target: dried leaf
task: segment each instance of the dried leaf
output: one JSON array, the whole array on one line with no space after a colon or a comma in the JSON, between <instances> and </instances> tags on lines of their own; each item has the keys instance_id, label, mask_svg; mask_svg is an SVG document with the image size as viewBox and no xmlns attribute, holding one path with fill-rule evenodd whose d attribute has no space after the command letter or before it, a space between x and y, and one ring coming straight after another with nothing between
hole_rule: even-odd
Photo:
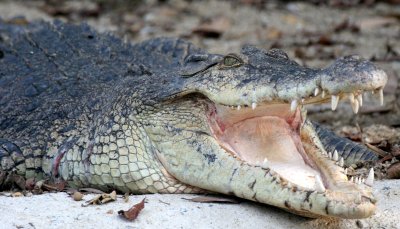
<instances>
[{"instance_id":1,"label":"dried leaf","mask_svg":"<svg viewBox=\"0 0 400 229\"><path fill-rule=\"evenodd\" d=\"M387 170L387 178L392 179L399 179L400 177L400 162L397 162L391 165L390 166Z\"/></svg>"},{"instance_id":2,"label":"dried leaf","mask_svg":"<svg viewBox=\"0 0 400 229\"><path fill-rule=\"evenodd\" d=\"M113 201L117 200L116 199L116 191L113 191L109 194L101 194L96 196L92 199L88 201L86 201L86 204L82 204L83 208L84 207L91 205L99 205L104 204Z\"/></svg>"},{"instance_id":3,"label":"dried leaf","mask_svg":"<svg viewBox=\"0 0 400 229\"><path fill-rule=\"evenodd\" d=\"M20 192L16 192L12 194L12 197L20 197L25 196Z\"/></svg>"},{"instance_id":4,"label":"dried leaf","mask_svg":"<svg viewBox=\"0 0 400 229\"><path fill-rule=\"evenodd\" d=\"M145 201L145 197L142 201L137 204L136 204L133 206L127 211L122 210L118 211L118 214L122 216L126 219L131 221L135 220L138 216L140 212L144 207Z\"/></svg>"},{"instance_id":5,"label":"dried leaf","mask_svg":"<svg viewBox=\"0 0 400 229\"><path fill-rule=\"evenodd\" d=\"M42 189L49 191L61 191L65 188L66 184L66 182L49 183L46 183L46 182L42 184Z\"/></svg>"},{"instance_id":6,"label":"dried leaf","mask_svg":"<svg viewBox=\"0 0 400 229\"><path fill-rule=\"evenodd\" d=\"M106 193L98 189L92 188L80 188L79 191L82 192L88 193L99 194L104 194Z\"/></svg>"},{"instance_id":7,"label":"dried leaf","mask_svg":"<svg viewBox=\"0 0 400 229\"><path fill-rule=\"evenodd\" d=\"M240 203L237 200L229 198L220 197L204 196L199 196L201 197L187 198L181 198L187 200L194 202L207 203Z\"/></svg>"}]
</instances>

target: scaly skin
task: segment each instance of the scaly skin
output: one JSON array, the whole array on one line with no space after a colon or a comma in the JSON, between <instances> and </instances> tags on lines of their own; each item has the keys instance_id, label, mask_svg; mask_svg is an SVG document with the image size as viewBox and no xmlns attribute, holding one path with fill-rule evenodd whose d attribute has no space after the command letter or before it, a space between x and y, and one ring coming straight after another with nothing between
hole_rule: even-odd
<instances>
[{"instance_id":1,"label":"scaly skin","mask_svg":"<svg viewBox=\"0 0 400 229\"><path fill-rule=\"evenodd\" d=\"M327 158L325 148L334 150L336 145L342 147L339 154L344 156L346 165L357 160L373 160L377 157L365 148L324 131L301 116L290 124L298 123L298 132L307 155L325 175L324 184L330 189L319 191L294 185L267 166L262 166L243 160L222 147L218 139L218 128L226 124L220 115L231 106L241 106L245 112L257 112L256 105L282 104L289 109L291 101L305 99L304 103L317 103L327 101L333 94L342 98L351 93L382 89L387 80L384 72L368 62L357 57L342 58L326 69L316 70L303 67L288 59L285 53L279 50L264 51L251 46L244 47L241 54L224 56L209 54L180 39L155 39L134 45L125 44L112 36L98 34L85 25L76 26L57 22L53 24L39 23L20 25L0 21L0 157L1 161L0 184L4 181L1 177L13 173L27 177L58 179L66 180L72 187L94 187L104 190L116 189L123 192L140 193L196 193L210 191L228 194L280 207L297 214L312 216L331 216L347 218L363 218L373 214L375 201L369 187L348 182L340 167ZM325 93L325 98L313 96L317 87Z\"/></svg>"}]
</instances>

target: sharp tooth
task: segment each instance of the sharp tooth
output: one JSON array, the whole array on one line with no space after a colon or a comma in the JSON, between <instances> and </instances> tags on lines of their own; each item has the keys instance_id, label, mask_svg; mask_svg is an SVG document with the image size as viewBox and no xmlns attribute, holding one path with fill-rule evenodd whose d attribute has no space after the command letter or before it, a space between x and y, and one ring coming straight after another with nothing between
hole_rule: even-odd
<instances>
[{"instance_id":1,"label":"sharp tooth","mask_svg":"<svg viewBox=\"0 0 400 229\"><path fill-rule=\"evenodd\" d=\"M264 158L263 162L261 167L264 169L267 169L268 167L268 162L267 158Z\"/></svg>"},{"instance_id":2,"label":"sharp tooth","mask_svg":"<svg viewBox=\"0 0 400 229\"><path fill-rule=\"evenodd\" d=\"M359 178L357 177L355 177L354 183L357 184L359 183Z\"/></svg>"},{"instance_id":3,"label":"sharp tooth","mask_svg":"<svg viewBox=\"0 0 400 229\"><path fill-rule=\"evenodd\" d=\"M332 159L332 152L328 152L328 155L329 159Z\"/></svg>"},{"instance_id":4,"label":"sharp tooth","mask_svg":"<svg viewBox=\"0 0 400 229\"><path fill-rule=\"evenodd\" d=\"M319 176L317 175L315 178L315 188L317 192L325 192L326 190Z\"/></svg>"},{"instance_id":5,"label":"sharp tooth","mask_svg":"<svg viewBox=\"0 0 400 229\"><path fill-rule=\"evenodd\" d=\"M371 168L368 175L367 179L365 180L365 184L372 187L374 180L374 170L375 169Z\"/></svg>"},{"instance_id":6,"label":"sharp tooth","mask_svg":"<svg viewBox=\"0 0 400 229\"><path fill-rule=\"evenodd\" d=\"M333 111L336 110L337 107L339 102L339 96L333 95L331 97L331 108Z\"/></svg>"},{"instance_id":7,"label":"sharp tooth","mask_svg":"<svg viewBox=\"0 0 400 229\"><path fill-rule=\"evenodd\" d=\"M334 161L338 161L339 158L337 157L339 157L338 154L337 150L335 150L333 154L332 160L333 158Z\"/></svg>"},{"instance_id":8,"label":"sharp tooth","mask_svg":"<svg viewBox=\"0 0 400 229\"><path fill-rule=\"evenodd\" d=\"M354 177L350 177L350 182L354 182Z\"/></svg>"},{"instance_id":9,"label":"sharp tooth","mask_svg":"<svg viewBox=\"0 0 400 229\"><path fill-rule=\"evenodd\" d=\"M343 157L340 157L339 164L340 167L343 167L344 165L344 161Z\"/></svg>"},{"instance_id":10,"label":"sharp tooth","mask_svg":"<svg viewBox=\"0 0 400 229\"><path fill-rule=\"evenodd\" d=\"M317 96L318 95L320 91L318 87L316 88L315 88L314 92L314 96Z\"/></svg>"},{"instance_id":11,"label":"sharp tooth","mask_svg":"<svg viewBox=\"0 0 400 229\"><path fill-rule=\"evenodd\" d=\"M257 106L257 105L254 101L252 104L252 109L254 110Z\"/></svg>"},{"instance_id":12,"label":"sharp tooth","mask_svg":"<svg viewBox=\"0 0 400 229\"><path fill-rule=\"evenodd\" d=\"M321 97L324 98L325 96L325 91L323 89L322 92Z\"/></svg>"},{"instance_id":13,"label":"sharp tooth","mask_svg":"<svg viewBox=\"0 0 400 229\"><path fill-rule=\"evenodd\" d=\"M379 93L380 103L382 107L384 103L383 89L379 89Z\"/></svg>"},{"instance_id":14,"label":"sharp tooth","mask_svg":"<svg viewBox=\"0 0 400 229\"><path fill-rule=\"evenodd\" d=\"M296 100L292 100L291 103L291 108L290 106L291 111L295 111L297 107L298 103L298 101Z\"/></svg>"},{"instance_id":15,"label":"sharp tooth","mask_svg":"<svg viewBox=\"0 0 400 229\"><path fill-rule=\"evenodd\" d=\"M365 181L365 179L363 177L361 180L361 183L364 183Z\"/></svg>"},{"instance_id":16,"label":"sharp tooth","mask_svg":"<svg viewBox=\"0 0 400 229\"><path fill-rule=\"evenodd\" d=\"M349 93L348 96L351 103L354 103L354 100L355 98L353 93Z\"/></svg>"},{"instance_id":17,"label":"sharp tooth","mask_svg":"<svg viewBox=\"0 0 400 229\"><path fill-rule=\"evenodd\" d=\"M355 114L357 114L359 109L359 104L358 100L354 100L352 104L351 102L352 109Z\"/></svg>"},{"instance_id":18,"label":"sharp tooth","mask_svg":"<svg viewBox=\"0 0 400 229\"><path fill-rule=\"evenodd\" d=\"M240 110L241 108L241 106L239 104L237 107L237 110Z\"/></svg>"},{"instance_id":19,"label":"sharp tooth","mask_svg":"<svg viewBox=\"0 0 400 229\"><path fill-rule=\"evenodd\" d=\"M358 102L360 107L363 105L363 96L362 98L363 94L361 93L357 95L356 98Z\"/></svg>"},{"instance_id":20,"label":"sharp tooth","mask_svg":"<svg viewBox=\"0 0 400 229\"><path fill-rule=\"evenodd\" d=\"M347 175L348 171L348 169L346 167L344 170L344 174Z\"/></svg>"}]
</instances>

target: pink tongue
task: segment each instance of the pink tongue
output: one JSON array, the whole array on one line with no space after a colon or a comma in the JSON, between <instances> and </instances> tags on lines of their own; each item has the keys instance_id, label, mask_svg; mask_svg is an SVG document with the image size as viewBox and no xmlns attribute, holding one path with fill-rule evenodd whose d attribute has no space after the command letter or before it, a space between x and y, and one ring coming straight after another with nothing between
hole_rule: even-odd
<instances>
[{"instance_id":1,"label":"pink tongue","mask_svg":"<svg viewBox=\"0 0 400 229\"><path fill-rule=\"evenodd\" d=\"M262 165L265 158L267 158L267 166L291 182L303 187L311 189L314 188L316 176L320 176L318 172L308 165L310 161L304 151L299 134L299 127L300 121L295 115L293 119L288 121L284 119L274 116L268 116L249 119L239 122L228 128L224 132L219 138L224 146L232 151L236 154L243 160L252 165Z\"/></svg>"},{"instance_id":2,"label":"pink tongue","mask_svg":"<svg viewBox=\"0 0 400 229\"><path fill-rule=\"evenodd\" d=\"M244 160L252 164L257 164L263 162L264 158L267 157L269 161L281 161L297 163L304 160L298 152L298 148L301 144L298 134L285 120L278 117L266 116L267 117L262 117L250 119L240 122L225 130L223 135L219 139L228 146ZM291 124L296 124L294 120Z\"/></svg>"}]
</instances>

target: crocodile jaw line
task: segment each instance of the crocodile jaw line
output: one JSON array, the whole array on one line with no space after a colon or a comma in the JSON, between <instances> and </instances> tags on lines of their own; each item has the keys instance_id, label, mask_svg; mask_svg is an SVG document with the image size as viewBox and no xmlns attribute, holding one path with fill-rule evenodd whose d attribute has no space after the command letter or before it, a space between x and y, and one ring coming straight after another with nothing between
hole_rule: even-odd
<instances>
[{"instance_id":1,"label":"crocodile jaw line","mask_svg":"<svg viewBox=\"0 0 400 229\"><path fill-rule=\"evenodd\" d=\"M348 218L370 217L375 208L375 201L368 185L352 182L346 175L342 160L335 152L326 153L312 135L313 130L303 126L305 112L298 106L292 109L293 104L287 104L279 103L275 104L261 103L257 107L243 106L239 109L223 105L211 103L209 107L208 119L210 127L215 139L224 150L238 160L247 165L270 172L281 182L282 190L289 189L293 191L292 195L299 193L316 193L326 199L325 204L329 210L328 203L338 201L332 209L341 208L341 212L350 206L349 211L360 212L353 214L338 212L337 216ZM326 211L317 214L335 216L335 213ZM301 211L290 209L285 205L285 209L300 214ZM346 202L352 203L346 206Z\"/></svg>"}]
</instances>

